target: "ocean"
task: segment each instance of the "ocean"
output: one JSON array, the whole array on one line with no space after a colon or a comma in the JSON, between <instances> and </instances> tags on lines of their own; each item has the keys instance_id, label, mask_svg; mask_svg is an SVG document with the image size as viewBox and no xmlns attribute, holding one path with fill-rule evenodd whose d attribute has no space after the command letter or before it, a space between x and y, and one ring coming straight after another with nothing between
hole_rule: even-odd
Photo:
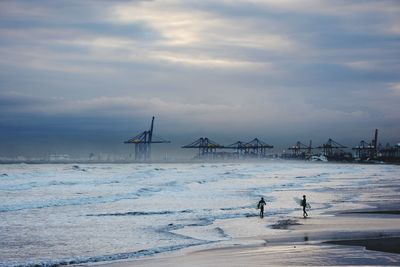
<instances>
[{"instance_id":1,"label":"ocean","mask_svg":"<svg viewBox=\"0 0 400 267\"><path fill-rule=\"evenodd\" d=\"M399 188L400 166L379 164L375 165L269 161L251 163L139 164L21 164L0 165L0 266L50 266L60 264L86 264L137 258L175 251L186 248L226 242L238 237L263 233L242 233L237 219L259 220L257 203L262 195L267 202L264 219L267 224L292 216L302 216L301 208L294 199L306 195L311 206L310 215L358 208L372 208L381 203L399 203Z\"/></svg>"}]
</instances>

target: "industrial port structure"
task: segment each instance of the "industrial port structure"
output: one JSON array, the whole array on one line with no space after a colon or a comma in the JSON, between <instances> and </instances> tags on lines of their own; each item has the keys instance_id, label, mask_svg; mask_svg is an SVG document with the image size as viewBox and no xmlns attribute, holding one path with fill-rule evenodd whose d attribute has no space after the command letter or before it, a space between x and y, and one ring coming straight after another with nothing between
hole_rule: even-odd
<instances>
[{"instance_id":1,"label":"industrial port structure","mask_svg":"<svg viewBox=\"0 0 400 267\"><path fill-rule=\"evenodd\" d=\"M370 143L363 140L356 146L351 148L354 153L344 151L347 147L337 142L332 139L328 139L326 143L316 147L311 147L311 140L308 146L298 141L294 146L288 148L292 153L283 153L280 157L288 159L312 159L313 155L320 155L324 157L329 161L364 162L382 161L383 162L400 162L400 145L392 146L388 144L384 147L378 142L378 129L375 129L374 137Z\"/></svg>"},{"instance_id":2,"label":"industrial port structure","mask_svg":"<svg viewBox=\"0 0 400 267\"><path fill-rule=\"evenodd\" d=\"M157 138L153 135L154 125L154 121L155 117L153 115L152 119L150 129L141 133L130 139L124 142L126 144L134 144L135 146L135 161L147 161L151 160L151 145L157 143L170 143L170 141L167 141L161 138Z\"/></svg>"},{"instance_id":3,"label":"industrial port structure","mask_svg":"<svg viewBox=\"0 0 400 267\"><path fill-rule=\"evenodd\" d=\"M377 158L379 152L378 135L378 129L375 129L375 133L374 138L370 143L365 142L364 140L360 141L359 145L355 147L351 148L356 151L356 157L361 158L359 159Z\"/></svg>"},{"instance_id":4,"label":"industrial port structure","mask_svg":"<svg viewBox=\"0 0 400 267\"><path fill-rule=\"evenodd\" d=\"M226 157L235 158L265 158L267 155L267 150L274 147L256 138L248 142L238 141L232 144L227 146L221 145L214 141L213 141L206 137L204 138L202 137L189 144L181 147L184 148L191 148L198 149L198 153L197 158L222 158ZM233 153L228 153L223 151L219 152L216 150L233 150Z\"/></svg>"},{"instance_id":5,"label":"industrial port structure","mask_svg":"<svg viewBox=\"0 0 400 267\"><path fill-rule=\"evenodd\" d=\"M384 148L378 141L378 129L376 129L374 137L370 143L363 140L356 146L351 148L354 153L346 151L347 147L330 138L327 142L315 147L312 146L312 141L307 145L299 141L294 145L288 148L288 152L284 152L276 157L287 159L316 160L355 162L373 162L377 161L388 162L400 162L400 144L393 146L387 144ZM229 145L223 145L216 142L207 137L202 137L189 144L181 147L185 149L196 149L198 152L194 159L244 159L251 158L260 159L273 156L267 152L275 147L257 138L250 141L238 141ZM171 143L161 138L158 138L153 135L154 127L154 117L152 117L150 129L141 133L123 143L128 144L135 144L135 161L151 161L151 144Z\"/></svg>"}]
</instances>

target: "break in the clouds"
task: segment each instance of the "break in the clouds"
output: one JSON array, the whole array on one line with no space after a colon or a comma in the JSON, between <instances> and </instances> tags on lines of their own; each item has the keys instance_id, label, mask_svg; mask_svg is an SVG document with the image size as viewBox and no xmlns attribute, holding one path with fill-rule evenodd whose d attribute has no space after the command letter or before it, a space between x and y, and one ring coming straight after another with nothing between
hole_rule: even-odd
<instances>
[{"instance_id":1,"label":"break in the clouds","mask_svg":"<svg viewBox=\"0 0 400 267\"><path fill-rule=\"evenodd\" d=\"M388 142L399 142L400 114L398 106L400 99L400 5L398 1L297 1L293 0L237 1L180 1L176 0L156 1L22 1L0 1L0 126L2 130L0 146L9 148L28 141L30 149L46 146L41 140L50 133L55 140L67 140L66 146L88 142L96 135L107 135L109 144L120 143L123 136L143 131L152 115L156 115L160 131L177 144L203 135L224 137L228 140L252 138L256 135L272 144L291 144L301 138L322 140L332 137L349 143L369 138L374 128L379 128ZM23 154L24 145L18 149Z\"/></svg>"}]
</instances>

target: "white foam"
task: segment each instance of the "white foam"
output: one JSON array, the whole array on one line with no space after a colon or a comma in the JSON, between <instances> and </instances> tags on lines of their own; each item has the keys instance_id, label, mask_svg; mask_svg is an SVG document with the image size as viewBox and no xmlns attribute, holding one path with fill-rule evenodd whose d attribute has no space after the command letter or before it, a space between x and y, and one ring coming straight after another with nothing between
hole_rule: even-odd
<instances>
[{"instance_id":1,"label":"white foam","mask_svg":"<svg viewBox=\"0 0 400 267\"><path fill-rule=\"evenodd\" d=\"M378 202L399 202L399 183L400 166L384 165L361 165L341 164L269 162L265 163L210 164L117 164L51 165L2 165L0 173L7 173L0 180L0 265L69 262L81 259L80 263L104 260L117 260L118 256L129 257L143 256L137 251L166 251L170 248L177 249L209 242L219 242L267 232L276 233L269 226L284 218L302 215L301 207L292 199L306 194L312 208L309 213L314 216L325 212L372 206ZM266 201L264 221L259 219L256 205L262 195Z\"/></svg>"}]
</instances>

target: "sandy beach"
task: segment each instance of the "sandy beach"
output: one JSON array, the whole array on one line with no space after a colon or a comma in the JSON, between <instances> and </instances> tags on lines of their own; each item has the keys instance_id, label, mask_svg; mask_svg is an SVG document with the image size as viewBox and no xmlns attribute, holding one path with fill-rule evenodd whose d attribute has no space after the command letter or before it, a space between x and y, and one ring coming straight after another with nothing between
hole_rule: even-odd
<instances>
[{"instance_id":1,"label":"sandy beach","mask_svg":"<svg viewBox=\"0 0 400 267\"><path fill-rule=\"evenodd\" d=\"M235 222L215 222L220 227L228 226L225 231L229 232L229 225L241 224L242 233L249 234L225 243L221 243L211 248L190 248L177 252L140 259L117 262L100 266L119 267L142 266L269 266L274 265L285 266L289 265L294 266L309 265L313 266L330 265L371 265L380 266L400 265L400 219L399 210L380 210L346 212L333 214L321 214L305 219L301 217L293 217L281 218L273 223L267 218L261 219L252 217L252 218L235 219ZM260 227L265 228L265 235L251 236L251 232Z\"/></svg>"},{"instance_id":2,"label":"sandy beach","mask_svg":"<svg viewBox=\"0 0 400 267\"><path fill-rule=\"evenodd\" d=\"M6 165L3 170L7 178L0 181L0 188L6 193L1 196L0 244L0 266L29 266L94 265L120 267L139 266L196 266L347 265L399 265L400 257L398 253L400 230L398 165L308 164L297 162L218 164L100 165ZM310 205L309 217L305 219L298 201L305 194ZM262 220L258 215L257 204L262 195L266 201L265 216Z\"/></svg>"}]
</instances>

